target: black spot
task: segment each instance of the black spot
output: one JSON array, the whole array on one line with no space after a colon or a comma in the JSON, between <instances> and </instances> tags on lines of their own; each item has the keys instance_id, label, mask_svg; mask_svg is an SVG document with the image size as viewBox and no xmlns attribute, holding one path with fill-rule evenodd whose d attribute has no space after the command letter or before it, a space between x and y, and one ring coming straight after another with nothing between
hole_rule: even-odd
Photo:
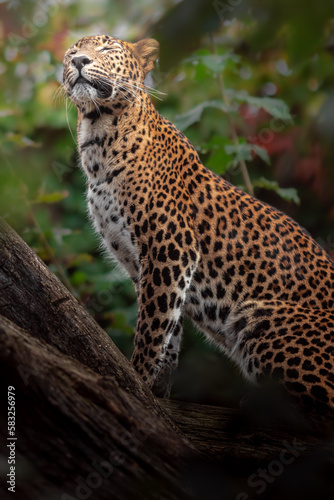
<instances>
[{"instance_id":1,"label":"black spot","mask_svg":"<svg viewBox=\"0 0 334 500\"><path fill-rule=\"evenodd\" d=\"M173 243L170 243L168 246L168 256L170 260L178 260L180 257L180 252L175 246Z\"/></svg>"},{"instance_id":2,"label":"black spot","mask_svg":"<svg viewBox=\"0 0 334 500\"><path fill-rule=\"evenodd\" d=\"M141 257L145 257L147 255L148 251L148 246L144 243L141 248Z\"/></svg>"},{"instance_id":3,"label":"black spot","mask_svg":"<svg viewBox=\"0 0 334 500\"><path fill-rule=\"evenodd\" d=\"M163 340L163 336L162 334L155 337L154 337L153 341L153 345L156 346L161 344ZM160 323L158 319L156 319L153 321L153 325L155 321L158 321Z\"/></svg>"},{"instance_id":4,"label":"black spot","mask_svg":"<svg viewBox=\"0 0 334 500\"><path fill-rule=\"evenodd\" d=\"M329 401L328 395L326 389L318 385L315 385L311 387L311 394L319 400L326 403Z\"/></svg>"},{"instance_id":5,"label":"black spot","mask_svg":"<svg viewBox=\"0 0 334 500\"><path fill-rule=\"evenodd\" d=\"M151 301L146 307L146 311L149 317L153 317L156 309L156 307L154 303L154 301Z\"/></svg>"},{"instance_id":6,"label":"black spot","mask_svg":"<svg viewBox=\"0 0 334 500\"><path fill-rule=\"evenodd\" d=\"M306 391L306 389L305 385L299 382L291 382L287 381L285 384L288 390L292 392L301 393Z\"/></svg>"},{"instance_id":7,"label":"black spot","mask_svg":"<svg viewBox=\"0 0 334 500\"><path fill-rule=\"evenodd\" d=\"M256 350L257 354L259 354L269 349L269 343L267 342L261 342L258 346Z\"/></svg>"},{"instance_id":8,"label":"black spot","mask_svg":"<svg viewBox=\"0 0 334 500\"><path fill-rule=\"evenodd\" d=\"M170 286L171 284L171 280L170 269L168 267L164 267L161 274L162 274L162 276L164 283L166 286Z\"/></svg>"},{"instance_id":9,"label":"black spot","mask_svg":"<svg viewBox=\"0 0 334 500\"><path fill-rule=\"evenodd\" d=\"M173 266L173 272L174 280L177 281L181 273L181 270L179 266L177 265L175 266Z\"/></svg>"},{"instance_id":10,"label":"black spot","mask_svg":"<svg viewBox=\"0 0 334 500\"><path fill-rule=\"evenodd\" d=\"M162 313L166 313L167 311L168 306L167 303L167 294L165 293L158 297L157 302L158 300L158 305L159 309Z\"/></svg>"},{"instance_id":11,"label":"black spot","mask_svg":"<svg viewBox=\"0 0 334 500\"><path fill-rule=\"evenodd\" d=\"M114 170L107 176L107 182L110 184L114 178L118 176L120 173L124 171L126 167L124 166Z\"/></svg>"},{"instance_id":12,"label":"black spot","mask_svg":"<svg viewBox=\"0 0 334 500\"><path fill-rule=\"evenodd\" d=\"M283 363L285 360L285 356L283 352L278 352L280 353L277 353L274 359L275 362L278 363Z\"/></svg>"},{"instance_id":13,"label":"black spot","mask_svg":"<svg viewBox=\"0 0 334 500\"><path fill-rule=\"evenodd\" d=\"M298 357L294 357L289 359L288 360L287 362L289 366L299 366L301 361L302 360Z\"/></svg>"},{"instance_id":14,"label":"black spot","mask_svg":"<svg viewBox=\"0 0 334 500\"><path fill-rule=\"evenodd\" d=\"M204 311L205 314L210 320L215 321L216 319L217 309L215 305L210 305L212 306L205 306Z\"/></svg>"},{"instance_id":15,"label":"black spot","mask_svg":"<svg viewBox=\"0 0 334 500\"><path fill-rule=\"evenodd\" d=\"M166 249L166 247L164 246L162 246L159 251L158 258L157 256L158 260L158 261L163 262L167 262Z\"/></svg>"},{"instance_id":16,"label":"black spot","mask_svg":"<svg viewBox=\"0 0 334 500\"><path fill-rule=\"evenodd\" d=\"M224 307L219 309L219 318L221 319L223 323L225 322L227 318L230 313L230 308L227 306Z\"/></svg>"},{"instance_id":17,"label":"black spot","mask_svg":"<svg viewBox=\"0 0 334 500\"><path fill-rule=\"evenodd\" d=\"M316 366L312 364L313 363L309 360L305 360L302 366L302 369L305 370L310 371L314 371L316 368Z\"/></svg>"},{"instance_id":18,"label":"black spot","mask_svg":"<svg viewBox=\"0 0 334 500\"><path fill-rule=\"evenodd\" d=\"M320 378L317 375L313 374L304 374L303 376L303 380L306 382L313 383L320 382Z\"/></svg>"},{"instance_id":19,"label":"black spot","mask_svg":"<svg viewBox=\"0 0 334 500\"><path fill-rule=\"evenodd\" d=\"M225 295L226 292L221 283L218 283L216 289L216 293L217 299L222 299Z\"/></svg>"},{"instance_id":20,"label":"black spot","mask_svg":"<svg viewBox=\"0 0 334 500\"><path fill-rule=\"evenodd\" d=\"M236 333L238 333L243 329L245 328L247 324L247 320L244 318L240 318L242 319L237 320L234 325L234 329Z\"/></svg>"},{"instance_id":21,"label":"black spot","mask_svg":"<svg viewBox=\"0 0 334 500\"><path fill-rule=\"evenodd\" d=\"M148 284L147 289L147 297L148 299L152 298L154 294L154 290L152 286L150 285L152 284Z\"/></svg>"},{"instance_id":22,"label":"black spot","mask_svg":"<svg viewBox=\"0 0 334 500\"><path fill-rule=\"evenodd\" d=\"M288 368L286 372L286 373L289 378L297 379L299 378L299 374L298 370L294 369Z\"/></svg>"},{"instance_id":23,"label":"black spot","mask_svg":"<svg viewBox=\"0 0 334 500\"><path fill-rule=\"evenodd\" d=\"M159 268L155 268L153 274L153 281L156 286L160 286L161 284L161 279L160 272Z\"/></svg>"},{"instance_id":24,"label":"black spot","mask_svg":"<svg viewBox=\"0 0 334 500\"><path fill-rule=\"evenodd\" d=\"M187 230L185 233L185 240L187 245L191 245L192 241L193 241L192 238L190 231Z\"/></svg>"},{"instance_id":25,"label":"black spot","mask_svg":"<svg viewBox=\"0 0 334 500\"><path fill-rule=\"evenodd\" d=\"M165 231L161 230L156 234L156 237L155 238L158 243L162 243L161 242L163 238L164 232Z\"/></svg>"},{"instance_id":26,"label":"black spot","mask_svg":"<svg viewBox=\"0 0 334 500\"><path fill-rule=\"evenodd\" d=\"M186 285L185 286L185 281L183 277L184 276L182 276L178 283L178 287L182 290L184 289Z\"/></svg>"},{"instance_id":27,"label":"black spot","mask_svg":"<svg viewBox=\"0 0 334 500\"><path fill-rule=\"evenodd\" d=\"M152 323L151 330L154 331L158 330L160 327L160 322L159 318L155 318ZM155 342L157 341L159 344L162 340L162 335L159 335L161 336L155 338L153 342L154 345L158 345ZM159 340L156 339L161 339Z\"/></svg>"}]
</instances>

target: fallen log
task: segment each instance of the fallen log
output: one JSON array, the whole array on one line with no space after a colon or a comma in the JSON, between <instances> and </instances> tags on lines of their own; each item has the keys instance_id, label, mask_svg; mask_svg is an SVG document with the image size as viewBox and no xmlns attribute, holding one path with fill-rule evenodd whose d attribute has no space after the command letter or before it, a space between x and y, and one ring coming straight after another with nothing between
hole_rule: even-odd
<instances>
[{"instance_id":1,"label":"fallen log","mask_svg":"<svg viewBox=\"0 0 334 500\"><path fill-rule=\"evenodd\" d=\"M135 396L121 387L114 376L97 374L87 367L40 340L32 337L25 331L1 316L0 321L0 346L2 393L5 397L7 387L12 387L16 402L15 446L19 455L17 466L16 492L19 498L29 499L46 498L51 495L67 500L74 498L82 498L91 491L100 499L155 498L154 493L159 492L160 498L189 498L182 489L179 473L182 469L182 458L192 451L190 446L161 418L154 413L153 408L148 408ZM7 430L6 412L1 412L1 431Z\"/></svg>"}]
</instances>

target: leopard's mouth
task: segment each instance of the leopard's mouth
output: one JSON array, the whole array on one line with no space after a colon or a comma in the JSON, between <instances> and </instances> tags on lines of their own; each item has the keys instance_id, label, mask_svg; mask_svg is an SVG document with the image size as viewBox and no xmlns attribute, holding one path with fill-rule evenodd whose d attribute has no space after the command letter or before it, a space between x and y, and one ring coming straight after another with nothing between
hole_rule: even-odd
<instances>
[{"instance_id":1,"label":"leopard's mouth","mask_svg":"<svg viewBox=\"0 0 334 500\"><path fill-rule=\"evenodd\" d=\"M82 85L83 89L91 87L95 89L97 92L97 97L100 98L106 98L110 97L113 91L113 87L109 84L110 83L106 84L103 82L95 81L91 81L84 77L85 76L80 75L76 80L72 86L72 90L73 89L78 85Z\"/></svg>"}]
</instances>

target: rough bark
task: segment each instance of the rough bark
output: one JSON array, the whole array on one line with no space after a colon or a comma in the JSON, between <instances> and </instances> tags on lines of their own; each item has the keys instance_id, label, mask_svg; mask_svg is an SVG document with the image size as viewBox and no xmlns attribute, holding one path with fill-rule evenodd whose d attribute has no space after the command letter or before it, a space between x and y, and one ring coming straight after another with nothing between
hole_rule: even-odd
<instances>
[{"instance_id":1,"label":"rough bark","mask_svg":"<svg viewBox=\"0 0 334 500\"><path fill-rule=\"evenodd\" d=\"M239 411L155 399L111 340L60 282L11 228L0 219L0 362L1 402L5 400L8 386L15 386L16 402L17 500L92 498L97 499L136 499L231 498L246 499L255 494L246 481L259 465L268 465L280 457L285 442L296 443L307 461L321 452L321 462L332 475L332 448L311 436L299 436L276 426L256 428L243 422ZM301 461L296 460L274 484L281 498L291 498L278 488ZM7 407L1 403L0 432L3 444L7 438ZM5 471L8 450L1 451ZM4 498L11 498L4 481ZM306 488L302 498L309 498L310 488ZM268 482L265 494L273 486Z\"/></svg>"},{"instance_id":2,"label":"rough bark","mask_svg":"<svg viewBox=\"0 0 334 500\"><path fill-rule=\"evenodd\" d=\"M111 375L115 376L123 388L133 387L133 393L148 404L152 404L152 397L151 392L146 390L127 361L108 336L58 279L18 235L0 217L0 313L17 325L28 331L31 336L41 339L84 364L100 375Z\"/></svg>"},{"instance_id":3,"label":"rough bark","mask_svg":"<svg viewBox=\"0 0 334 500\"><path fill-rule=\"evenodd\" d=\"M278 456L284 446L284 442L295 443L306 452L313 453L314 447L320 445L329 455L333 455L334 447L332 440L328 440L328 436L312 430L306 422L300 422L299 428L294 425L281 421L263 422L259 425L259 421L255 421L242 411L234 408L218 407L168 400L162 400L161 403L174 422L196 449L212 460L227 461L241 464L250 460L254 465L270 461L273 457Z\"/></svg>"},{"instance_id":4,"label":"rough bark","mask_svg":"<svg viewBox=\"0 0 334 500\"><path fill-rule=\"evenodd\" d=\"M32 492L31 498L37 498L36 478L43 478L38 483L61 492L69 491L75 497L76 479L80 475L85 478L95 470L91 465L95 457L98 463L109 458L110 453L123 457L124 463L114 467L113 475L98 488L98 498L141 498L137 488L147 488L143 498L149 498L150 485L156 484L166 489L166 498L181 498L184 494L176 479L182 460L192 449L177 430L150 391L140 380L128 362L105 333L36 255L4 221L0 221L0 315L0 338L1 380L4 385L3 398L8 385L15 386L18 409L17 423L19 436L17 449L23 458L34 464L31 480L23 488L23 498ZM6 431L6 409L3 405L1 433ZM143 485L138 486L140 478L144 479Z\"/></svg>"},{"instance_id":5,"label":"rough bark","mask_svg":"<svg viewBox=\"0 0 334 500\"><path fill-rule=\"evenodd\" d=\"M188 498L182 489L179 473L182 469L182 460L191 450L184 440L161 418L148 408L131 393L121 388L116 378L109 375L101 376L42 341L31 337L23 330L4 318L0 318L0 338L1 380L15 388L16 400L17 449L22 461L16 468L27 469L24 477L17 477L17 486L22 498L46 498L48 493L66 499L66 494L80 498L92 482L91 490L96 492L98 498L154 498L151 491L158 490L161 498ZM6 430L5 414L2 414L1 430ZM104 481L100 468L103 461L102 469L108 477Z\"/></svg>"}]
</instances>

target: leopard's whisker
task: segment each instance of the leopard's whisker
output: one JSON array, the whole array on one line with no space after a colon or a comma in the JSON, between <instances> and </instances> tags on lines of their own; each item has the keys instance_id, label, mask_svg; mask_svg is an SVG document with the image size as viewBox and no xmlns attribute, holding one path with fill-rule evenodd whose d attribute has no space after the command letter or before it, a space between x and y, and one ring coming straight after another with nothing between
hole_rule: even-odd
<instances>
[{"instance_id":1,"label":"leopard's whisker","mask_svg":"<svg viewBox=\"0 0 334 500\"><path fill-rule=\"evenodd\" d=\"M69 120L68 113L68 101L70 100L66 99L66 119L68 127L70 131L72 137L75 144L77 144L77 141L72 131ZM71 103L72 105L72 102Z\"/></svg>"},{"instance_id":2,"label":"leopard's whisker","mask_svg":"<svg viewBox=\"0 0 334 500\"><path fill-rule=\"evenodd\" d=\"M95 82L102 84L102 80L106 85L108 85L112 86L116 79L116 82L120 82L124 85L126 85L133 88L133 89L140 90L153 97L159 100L163 100L156 94L164 95L168 95L166 94L143 84L141 85L140 86L130 80L112 73L110 76L111 77L110 79L114 77L115 79L111 84L107 79L103 77L100 79L96 79Z\"/></svg>"},{"instance_id":3,"label":"leopard's whisker","mask_svg":"<svg viewBox=\"0 0 334 500\"><path fill-rule=\"evenodd\" d=\"M57 101L59 102L61 98L65 98L66 96L66 92L63 84L60 84L56 91L54 92L53 99L56 103Z\"/></svg>"},{"instance_id":4,"label":"leopard's whisker","mask_svg":"<svg viewBox=\"0 0 334 500\"><path fill-rule=\"evenodd\" d=\"M127 98L124 91L120 90L122 89L118 87L118 88L120 91L128 101L128 102L132 102L130 103L134 104L136 100L137 100L142 108L143 108L146 113L148 117L150 117L148 111L146 107L136 93L131 92L128 88L127 91L127 92L134 97L134 101L129 101L131 100Z\"/></svg>"},{"instance_id":5,"label":"leopard's whisker","mask_svg":"<svg viewBox=\"0 0 334 500\"><path fill-rule=\"evenodd\" d=\"M135 87L130 85L131 90L128 88L126 88L128 82L122 82L120 86L118 83L120 82L111 82L103 78L103 79L96 80L95 78L94 83L99 83L102 88L108 91L108 87L115 87L120 91L127 101L131 103L133 105L136 99L145 111L148 114L146 107L144 105L135 90L137 90ZM126 92L133 96L134 100L132 101L127 97L125 91L121 88L125 88ZM139 87L137 87L138 89L142 90L144 90Z\"/></svg>"}]
</instances>

